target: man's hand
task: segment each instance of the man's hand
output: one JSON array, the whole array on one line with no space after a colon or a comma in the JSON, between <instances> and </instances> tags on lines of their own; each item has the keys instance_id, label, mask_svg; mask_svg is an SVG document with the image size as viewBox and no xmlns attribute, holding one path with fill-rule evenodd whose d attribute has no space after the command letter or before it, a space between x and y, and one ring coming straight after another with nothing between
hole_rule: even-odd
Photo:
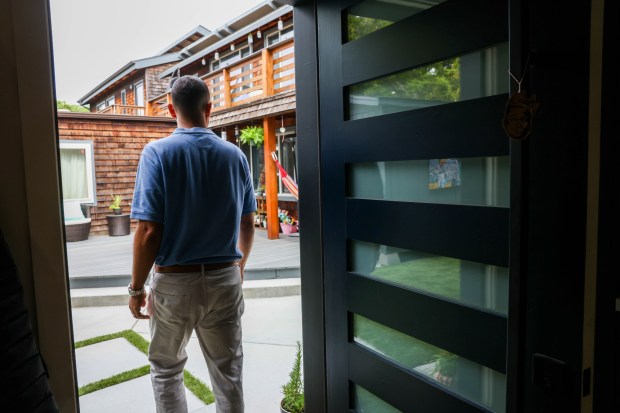
<instances>
[{"instance_id":1,"label":"man's hand","mask_svg":"<svg viewBox=\"0 0 620 413\"><path fill-rule=\"evenodd\" d=\"M141 309L147 305L147 294L146 292L138 296L130 296L129 301L129 308L131 313L134 318L139 319L150 319L149 315L141 313Z\"/></svg>"}]
</instances>

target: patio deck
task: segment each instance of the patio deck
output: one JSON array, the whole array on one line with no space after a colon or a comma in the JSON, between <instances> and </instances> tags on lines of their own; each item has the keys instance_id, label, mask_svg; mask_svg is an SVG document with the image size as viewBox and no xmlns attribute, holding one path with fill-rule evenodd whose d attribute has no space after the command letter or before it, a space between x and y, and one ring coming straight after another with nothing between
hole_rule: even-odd
<instances>
[{"instance_id":1,"label":"patio deck","mask_svg":"<svg viewBox=\"0 0 620 413\"><path fill-rule=\"evenodd\" d=\"M70 288L116 287L126 286L131 280L133 233L129 235L123 236L91 235L88 240L67 243L67 254L69 273ZM280 234L280 239L268 240L266 231L257 229L255 233L255 241L250 257L246 266L246 279L250 280L299 277L299 237Z\"/></svg>"}]
</instances>

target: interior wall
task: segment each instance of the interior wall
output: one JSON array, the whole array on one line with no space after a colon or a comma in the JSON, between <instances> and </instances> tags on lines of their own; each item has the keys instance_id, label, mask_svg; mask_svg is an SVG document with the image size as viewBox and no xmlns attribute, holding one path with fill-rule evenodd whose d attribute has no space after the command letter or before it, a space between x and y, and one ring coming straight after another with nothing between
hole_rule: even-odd
<instances>
[{"instance_id":1,"label":"interior wall","mask_svg":"<svg viewBox=\"0 0 620 413\"><path fill-rule=\"evenodd\" d=\"M25 298L42 356L48 367L50 384L57 404L62 412L77 411L71 324L70 318L63 231L60 209L59 178L57 163L56 133L49 16L49 5L47 0L28 1L10 0L0 2L0 54L2 58L0 68L0 121L2 125L3 159L0 163L0 191L3 201L0 205L0 226L14 257L25 291Z\"/></svg>"}]
</instances>

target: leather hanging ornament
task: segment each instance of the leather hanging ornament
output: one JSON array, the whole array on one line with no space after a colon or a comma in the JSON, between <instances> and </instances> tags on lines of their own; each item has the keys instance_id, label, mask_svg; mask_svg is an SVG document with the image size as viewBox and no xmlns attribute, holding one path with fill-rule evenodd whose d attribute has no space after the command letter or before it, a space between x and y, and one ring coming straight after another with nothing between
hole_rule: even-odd
<instances>
[{"instance_id":1,"label":"leather hanging ornament","mask_svg":"<svg viewBox=\"0 0 620 413\"><path fill-rule=\"evenodd\" d=\"M533 125L534 117L540 105L536 100L536 94L528 97L525 90L521 90L511 96L507 102L504 117L502 123L504 129L508 136L513 139L520 140L524 139L530 135Z\"/></svg>"}]
</instances>

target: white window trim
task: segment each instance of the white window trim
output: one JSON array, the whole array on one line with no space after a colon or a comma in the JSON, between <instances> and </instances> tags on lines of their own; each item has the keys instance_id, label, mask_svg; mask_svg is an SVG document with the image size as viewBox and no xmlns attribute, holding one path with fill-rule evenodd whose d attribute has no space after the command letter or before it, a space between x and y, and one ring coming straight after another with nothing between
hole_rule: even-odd
<instances>
[{"instance_id":1,"label":"white window trim","mask_svg":"<svg viewBox=\"0 0 620 413\"><path fill-rule=\"evenodd\" d=\"M126 105L127 103L127 93L125 89L122 89L121 92L121 103L122 105Z\"/></svg>"},{"instance_id":2,"label":"white window trim","mask_svg":"<svg viewBox=\"0 0 620 413\"><path fill-rule=\"evenodd\" d=\"M87 175L91 178L87 180L88 186L87 184L88 197L77 199L80 203L96 205L96 180L94 168L95 163L94 158L93 141L81 140L79 141L75 140L59 140L59 149L81 149L85 150L86 166Z\"/></svg>"}]
</instances>

